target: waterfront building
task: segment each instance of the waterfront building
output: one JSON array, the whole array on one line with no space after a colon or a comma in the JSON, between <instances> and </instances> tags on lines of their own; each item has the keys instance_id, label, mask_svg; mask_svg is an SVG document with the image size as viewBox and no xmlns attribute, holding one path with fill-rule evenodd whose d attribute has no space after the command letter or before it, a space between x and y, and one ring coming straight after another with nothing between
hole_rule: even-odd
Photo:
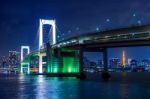
<instances>
[{"instance_id":1,"label":"waterfront building","mask_svg":"<svg viewBox=\"0 0 150 99\"><path fill-rule=\"evenodd\" d=\"M9 51L8 59L9 69L12 71L18 71L20 64L20 52L14 51Z\"/></svg>"},{"instance_id":2,"label":"waterfront building","mask_svg":"<svg viewBox=\"0 0 150 99\"><path fill-rule=\"evenodd\" d=\"M120 65L120 59L118 58L113 58L109 60L110 66L110 68L118 68Z\"/></svg>"},{"instance_id":3,"label":"waterfront building","mask_svg":"<svg viewBox=\"0 0 150 99\"><path fill-rule=\"evenodd\" d=\"M131 64L131 60L133 59L129 58L128 57L127 64L129 67Z\"/></svg>"},{"instance_id":4,"label":"waterfront building","mask_svg":"<svg viewBox=\"0 0 150 99\"><path fill-rule=\"evenodd\" d=\"M131 62L130 66L133 68L137 67L138 63L138 61L134 59L132 59Z\"/></svg>"},{"instance_id":5,"label":"waterfront building","mask_svg":"<svg viewBox=\"0 0 150 99\"><path fill-rule=\"evenodd\" d=\"M149 70L150 68L150 64L149 60L145 59L141 61L141 66L145 68L147 70Z\"/></svg>"},{"instance_id":6,"label":"waterfront building","mask_svg":"<svg viewBox=\"0 0 150 99\"><path fill-rule=\"evenodd\" d=\"M99 67L103 67L104 63L103 60L98 60L97 66Z\"/></svg>"}]
</instances>

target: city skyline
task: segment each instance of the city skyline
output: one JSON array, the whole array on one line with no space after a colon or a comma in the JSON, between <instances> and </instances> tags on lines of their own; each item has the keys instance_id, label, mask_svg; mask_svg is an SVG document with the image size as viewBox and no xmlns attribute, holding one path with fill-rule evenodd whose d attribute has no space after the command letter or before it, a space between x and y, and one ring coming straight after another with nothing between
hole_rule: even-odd
<instances>
[{"instance_id":1,"label":"city skyline","mask_svg":"<svg viewBox=\"0 0 150 99\"><path fill-rule=\"evenodd\" d=\"M149 54L150 48L150 46L141 46L137 47L124 47L112 48L108 48L108 57L109 59L113 58L117 58L121 59L122 58L122 54L124 50L126 57L126 62L128 58L139 60L145 59L149 59L150 57L150 52ZM84 52L84 56L85 56L90 59L93 60L99 60L103 58L101 57L103 57L101 52ZM8 51L7 54L6 54L1 57L5 56L8 56L10 51ZM141 52L144 52L148 54L144 54ZM16 51L16 52L20 52L21 50L20 51ZM14 49L13 51L15 51Z\"/></svg>"},{"instance_id":2,"label":"city skyline","mask_svg":"<svg viewBox=\"0 0 150 99\"><path fill-rule=\"evenodd\" d=\"M135 59L141 61L139 60L149 59L150 57L150 51L149 53L150 49L150 46L140 46L138 47L124 47L112 48L108 48L108 57L109 59L113 58L117 58L121 59L122 57L122 52L125 51L126 55L126 61L127 63L127 59ZM98 52L85 52L86 55L85 56L89 59L93 61L97 61L102 59L102 53Z\"/></svg>"},{"instance_id":3,"label":"city skyline","mask_svg":"<svg viewBox=\"0 0 150 99\"><path fill-rule=\"evenodd\" d=\"M150 48L150 46L142 46L138 47L124 47L112 48L108 48L108 56L109 60L111 58L117 58L121 59L122 57L122 52L125 51L126 55L126 62L128 58L139 60L145 59L149 59L150 57L150 52L149 54ZM84 55L88 58L95 61L96 59L96 61L100 59L102 59L102 53L100 52L84 52ZM7 53L7 54L1 56L1 57L6 56L10 55L9 54L9 50ZM144 54L141 52L145 52ZM18 52L22 51L20 50L21 51L16 51ZM146 53L148 54L145 54Z\"/></svg>"}]
</instances>

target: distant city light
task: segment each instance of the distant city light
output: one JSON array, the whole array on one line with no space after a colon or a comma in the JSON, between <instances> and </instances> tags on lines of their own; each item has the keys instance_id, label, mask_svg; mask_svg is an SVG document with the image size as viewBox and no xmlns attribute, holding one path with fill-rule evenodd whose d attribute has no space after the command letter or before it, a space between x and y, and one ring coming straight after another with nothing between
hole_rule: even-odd
<instances>
[{"instance_id":1,"label":"distant city light","mask_svg":"<svg viewBox=\"0 0 150 99\"><path fill-rule=\"evenodd\" d=\"M71 30L69 30L68 33L71 33Z\"/></svg>"},{"instance_id":2,"label":"distant city light","mask_svg":"<svg viewBox=\"0 0 150 99\"><path fill-rule=\"evenodd\" d=\"M79 28L79 27L77 27L76 29L78 32Z\"/></svg>"},{"instance_id":3,"label":"distant city light","mask_svg":"<svg viewBox=\"0 0 150 99\"><path fill-rule=\"evenodd\" d=\"M110 21L109 17L107 20L106 18L106 22L110 22Z\"/></svg>"},{"instance_id":4,"label":"distant city light","mask_svg":"<svg viewBox=\"0 0 150 99\"><path fill-rule=\"evenodd\" d=\"M60 38L59 34L57 37L58 38Z\"/></svg>"},{"instance_id":5,"label":"distant city light","mask_svg":"<svg viewBox=\"0 0 150 99\"><path fill-rule=\"evenodd\" d=\"M134 13L133 16L134 17L137 15Z\"/></svg>"},{"instance_id":6,"label":"distant city light","mask_svg":"<svg viewBox=\"0 0 150 99\"><path fill-rule=\"evenodd\" d=\"M96 31L100 31L99 26L98 28L97 26Z\"/></svg>"},{"instance_id":7,"label":"distant city light","mask_svg":"<svg viewBox=\"0 0 150 99\"><path fill-rule=\"evenodd\" d=\"M141 20L138 20L137 22L140 26L141 24Z\"/></svg>"}]
</instances>

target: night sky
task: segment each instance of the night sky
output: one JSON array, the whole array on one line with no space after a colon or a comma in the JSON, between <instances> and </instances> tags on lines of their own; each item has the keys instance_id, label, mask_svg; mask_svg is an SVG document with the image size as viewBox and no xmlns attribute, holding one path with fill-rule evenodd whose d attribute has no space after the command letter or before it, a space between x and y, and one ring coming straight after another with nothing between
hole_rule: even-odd
<instances>
[{"instance_id":1,"label":"night sky","mask_svg":"<svg viewBox=\"0 0 150 99\"><path fill-rule=\"evenodd\" d=\"M9 49L10 50L15 50L19 51L21 45L27 45L32 46L31 49L34 50L39 47L38 46L38 34L37 36L39 21L40 18L49 19L55 19L57 23L57 29L60 33L66 35L63 37L68 37L81 34L84 33L94 31L95 31L97 27L100 31L102 30L122 27L134 25L150 24L150 1L148 0L0 0L0 35L1 33L0 39L0 43L1 47L0 52L0 56L8 54ZM109 49L110 57L112 57L116 54L119 58L121 51L122 53L122 49L112 49L112 53ZM133 52L133 48L127 49L128 48L123 48L123 50L127 50L127 53L130 53L131 57L136 57L137 54L133 54L139 52L139 50ZM146 48L142 48L142 50L150 50L150 47L144 47ZM148 57L149 54L144 54L147 56L141 56L144 57ZM119 55L114 51L118 50Z\"/></svg>"}]
</instances>

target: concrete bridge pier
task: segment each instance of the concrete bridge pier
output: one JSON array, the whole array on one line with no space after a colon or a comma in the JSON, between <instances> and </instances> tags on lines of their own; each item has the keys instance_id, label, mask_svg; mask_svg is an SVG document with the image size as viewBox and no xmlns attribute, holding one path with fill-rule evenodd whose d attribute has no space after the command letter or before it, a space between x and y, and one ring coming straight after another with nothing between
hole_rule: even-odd
<instances>
[{"instance_id":1,"label":"concrete bridge pier","mask_svg":"<svg viewBox=\"0 0 150 99\"><path fill-rule=\"evenodd\" d=\"M103 48L103 54L104 68L104 72L102 72L101 76L103 80L107 81L110 80L111 76L108 71L108 58L107 53L108 55L107 51L107 48Z\"/></svg>"},{"instance_id":2,"label":"concrete bridge pier","mask_svg":"<svg viewBox=\"0 0 150 99\"><path fill-rule=\"evenodd\" d=\"M107 49L108 48L85 48L80 46L79 50L79 54L80 68L80 73L79 78L81 79L85 79L86 76L85 75L83 69L84 68L83 65L84 64L83 61L83 53L86 52L102 52L103 54L103 60L104 64L103 67L104 65L104 70L102 74L102 78L107 80L108 79L110 78L110 74L108 72L108 58L107 54L108 56Z\"/></svg>"},{"instance_id":3,"label":"concrete bridge pier","mask_svg":"<svg viewBox=\"0 0 150 99\"><path fill-rule=\"evenodd\" d=\"M107 72L108 72L108 59L107 52L107 48L103 48L103 57L104 67L104 71Z\"/></svg>"},{"instance_id":4,"label":"concrete bridge pier","mask_svg":"<svg viewBox=\"0 0 150 99\"><path fill-rule=\"evenodd\" d=\"M79 67L80 65L79 69L80 73L83 73L83 49L84 48L80 47L79 52Z\"/></svg>"},{"instance_id":5,"label":"concrete bridge pier","mask_svg":"<svg viewBox=\"0 0 150 99\"><path fill-rule=\"evenodd\" d=\"M83 80L87 77L86 76L83 71L83 47L80 46L79 51L79 75L77 75L77 78L81 80Z\"/></svg>"},{"instance_id":6,"label":"concrete bridge pier","mask_svg":"<svg viewBox=\"0 0 150 99\"><path fill-rule=\"evenodd\" d=\"M102 52L103 54L104 70L106 73L108 70L108 58L107 53L108 55L107 50L107 48L86 48L80 47L79 49L79 53L80 67L80 72L83 72L83 53L86 52Z\"/></svg>"}]
</instances>

